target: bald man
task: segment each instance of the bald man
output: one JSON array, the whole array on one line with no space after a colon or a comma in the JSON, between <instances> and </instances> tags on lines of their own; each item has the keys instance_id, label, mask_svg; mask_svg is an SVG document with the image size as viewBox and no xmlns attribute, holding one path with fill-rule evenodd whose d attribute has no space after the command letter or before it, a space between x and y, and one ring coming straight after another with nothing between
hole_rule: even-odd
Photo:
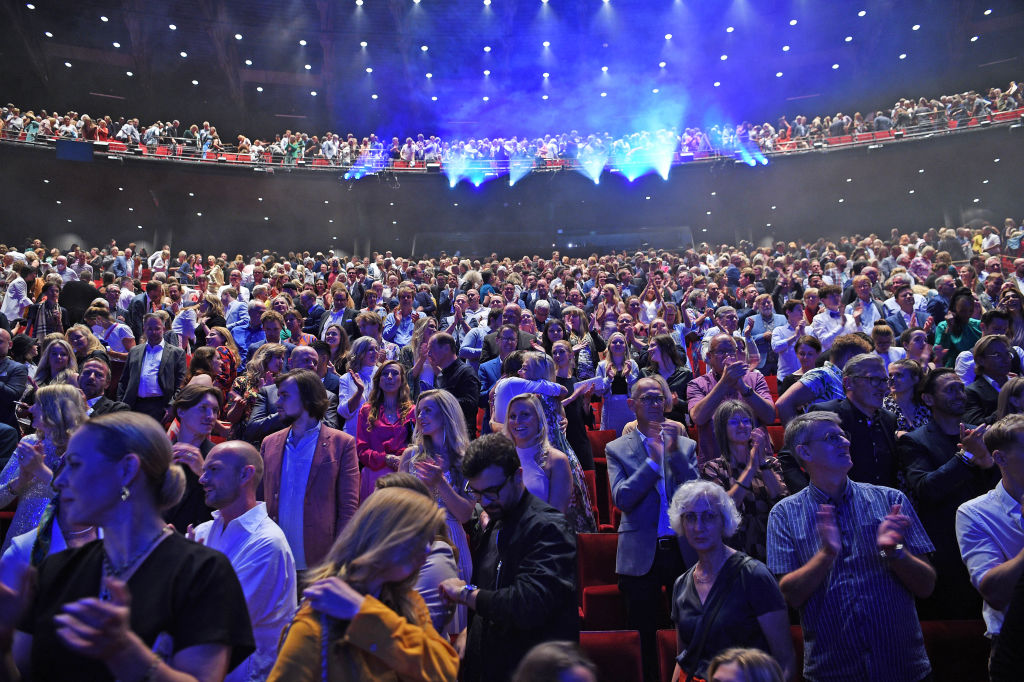
<instances>
[{"instance_id":1,"label":"bald man","mask_svg":"<svg viewBox=\"0 0 1024 682\"><path fill-rule=\"evenodd\" d=\"M235 571L243 588L257 650L224 678L228 682L237 682L267 678L274 663L280 634L296 610L296 570L293 556L283 530L268 517L265 503L256 501L256 492L263 478L264 464L259 452L250 443L234 440L218 444L207 455L199 481L204 491L206 504L213 509L213 519L189 531L194 540L226 554Z\"/></svg>"}]
</instances>

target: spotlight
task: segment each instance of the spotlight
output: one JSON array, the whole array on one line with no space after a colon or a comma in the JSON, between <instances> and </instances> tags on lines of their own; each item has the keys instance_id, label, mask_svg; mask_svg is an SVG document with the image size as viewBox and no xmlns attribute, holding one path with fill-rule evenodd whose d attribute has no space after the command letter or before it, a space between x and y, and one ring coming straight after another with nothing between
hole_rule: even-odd
<instances>
[{"instance_id":1,"label":"spotlight","mask_svg":"<svg viewBox=\"0 0 1024 682\"><path fill-rule=\"evenodd\" d=\"M664 35L665 40L671 40L673 36L672 35L671 33L668 33Z\"/></svg>"},{"instance_id":2,"label":"spotlight","mask_svg":"<svg viewBox=\"0 0 1024 682\"><path fill-rule=\"evenodd\" d=\"M720 81L715 81L713 84L714 87L720 87L721 83Z\"/></svg>"},{"instance_id":3,"label":"spotlight","mask_svg":"<svg viewBox=\"0 0 1024 682\"><path fill-rule=\"evenodd\" d=\"M50 38L54 37L53 36L52 32L47 31L43 34L47 37Z\"/></svg>"},{"instance_id":4,"label":"spotlight","mask_svg":"<svg viewBox=\"0 0 1024 682\"><path fill-rule=\"evenodd\" d=\"M307 45L307 41L304 39L300 39L297 43L301 46L305 46Z\"/></svg>"},{"instance_id":5,"label":"spotlight","mask_svg":"<svg viewBox=\"0 0 1024 682\"><path fill-rule=\"evenodd\" d=\"M437 101L437 96L432 96L431 99L433 101Z\"/></svg>"},{"instance_id":6,"label":"spotlight","mask_svg":"<svg viewBox=\"0 0 1024 682\"><path fill-rule=\"evenodd\" d=\"M906 59L907 55L906 53L902 53L899 55L899 59L902 60Z\"/></svg>"},{"instance_id":7,"label":"spotlight","mask_svg":"<svg viewBox=\"0 0 1024 682\"><path fill-rule=\"evenodd\" d=\"M73 65L69 62L65 62L64 64L67 68L71 68L72 66Z\"/></svg>"},{"instance_id":8,"label":"spotlight","mask_svg":"<svg viewBox=\"0 0 1024 682\"><path fill-rule=\"evenodd\" d=\"M726 28L726 32L729 33L735 32L734 31L734 27L730 26Z\"/></svg>"},{"instance_id":9,"label":"spotlight","mask_svg":"<svg viewBox=\"0 0 1024 682\"><path fill-rule=\"evenodd\" d=\"M365 41L361 41L360 43L360 47L365 48L367 47L368 43Z\"/></svg>"},{"instance_id":10,"label":"spotlight","mask_svg":"<svg viewBox=\"0 0 1024 682\"><path fill-rule=\"evenodd\" d=\"M783 76L783 72L780 71L775 74L777 78L781 78Z\"/></svg>"},{"instance_id":11,"label":"spotlight","mask_svg":"<svg viewBox=\"0 0 1024 682\"><path fill-rule=\"evenodd\" d=\"M866 14L866 10L860 10L858 13L858 17L864 17Z\"/></svg>"},{"instance_id":12,"label":"spotlight","mask_svg":"<svg viewBox=\"0 0 1024 682\"><path fill-rule=\"evenodd\" d=\"M835 70L839 69L839 65L838 63L834 63L831 68L834 70Z\"/></svg>"},{"instance_id":13,"label":"spotlight","mask_svg":"<svg viewBox=\"0 0 1024 682\"><path fill-rule=\"evenodd\" d=\"M489 97L488 96L484 96L483 95L482 100L486 102L489 101Z\"/></svg>"},{"instance_id":14,"label":"spotlight","mask_svg":"<svg viewBox=\"0 0 1024 682\"><path fill-rule=\"evenodd\" d=\"M852 36L846 36L844 40L844 42L848 42L846 43L852 42L853 39Z\"/></svg>"},{"instance_id":15,"label":"spotlight","mask_svg":"<svg viewBox=\"0 0 1024 682\"><path fill-rule=\"evenodd\" d=\"M486 6L490 6L491 2L491 0L483 0L483 4Z\"/></svg>"},{"instance_id":16,"label":"spotlight","mask_svg":"<svg viewBox=\"0 0 1024 682\"><path fill-rule=\"evenodd\" d=\"M720 60L724 61L728 59L728 55L724 54L723 53L720 57Z\"/></svg>"},{"instance_id":17,"label":"spotlight","mask_svg":"<svg viewBox=\"0 0 1024 682\"><path fill-rule=\"evenodd\" d=\"M605 92L601 92L600 95L602 97L606 97L607 95L607 93Z\"/></svg>"},{"instance_id":18,"label":"spotlight","mask_svg":"<svg viewBox=\"0 0 1024 682\"><path fill-rule=\"evenodd\" d=\"M549 99L549 96L547 94L543 94L545 95L542 95L542 99L545 100Z\"/></svg>"},{"instance_id":19,"label":"spotlight","mask_svg":"<svg viewBox=\"0 0 1024 682\"><path fill-rule=\"evenodd\" d=\"M976 35L971 37L970 42L977 42L979 38L980 37Z\"/></svg>"},{"instance_id":20,"label":"spotlight","mask_svg":"<svg viewBox=\"0 0 1024 682\"><path fill-rule=\"evenodd\" d=\"M378 99L378 95L376 93L371 95L371 99L375 99L374 100Z\"/></svg>"},{"instance_id":21,"label":"spotlight","mask_svg":"<svg viewBox=\"0 0 1024 682\"><path fill-rule=\"evenodd\" d=\"M543 47L547 48L550 47L550 43L549 41L545 41L542 43Z\"/></svg>"},{"instance_id":22,"label":"spotlight","mask_svg":"<svg viewBox=\"0 0 1024 682\"><path fill-rule=\"evenodd\" d=\"M248 66L252 66L252 60L250 59L246 59L245 61L245 65Z\"/></svg>"}]
</instances>

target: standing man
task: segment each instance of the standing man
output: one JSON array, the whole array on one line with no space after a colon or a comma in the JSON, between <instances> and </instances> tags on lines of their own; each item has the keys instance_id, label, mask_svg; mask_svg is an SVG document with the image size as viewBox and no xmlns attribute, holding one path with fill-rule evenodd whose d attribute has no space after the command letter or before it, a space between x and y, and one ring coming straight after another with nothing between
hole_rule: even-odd
<instances>
[{"instance_id":1,"label":"standing man","mask_svg":"<svg viewBox=\"0 0 1024 682\"><path fill-rule=\"evenodd\" d=\"M786 445L810 475L808 487L778 502L769 515L767 548L769 569L780 578L780 589L791 607L799 610L805 640L804 679L833 681L894 680L918 681L929 678L931 670L913 598L926 598L935 586L936 572L922 556L935 550L905 495L895 489L850 481L847 474L852 465L849 444L837 415L825 411L797 416L786 428Z\"/></svg>"},{"instance_id":2,"label":"standing man","mask_svg":"<svg viewBox=\"0 0 1024 682\"><path fill-rule=\"evenodd\" d=\"M406 345L411 341L415 323L422 314L412 308L416 292L412 286L405 284L398 288L397 294L398 304L396 308L386 316L381 336L386 340L396 344L400 347Z\"/></svg>"},{"instance_id":3,"label":"standing man","mask_svg":"<svg viewBox=\"0 0 1024 682\"><path fill-rule=\"evenodd\" d=\"M22 318L26 308L33 303L32 299L29 295L30 287L27 279L35 277L26 277L27 274L32 272L32 267L26 263L16 262L11 268L16 274L16 278L8 285L0 311L11 321Z\"/></svg>"},{"instance_id":4,"label":"standing man","mask_svg":"<svg viewBox=\"0 0 1024 682\"><path fill-rule=\"evenodd\" d=\"M322 424L328 405L327 392L317 375L309 370L290 370L276 378L278 411L289 426L266 437L262 442L261 454L264 461L263 496L267 503L267 514L280 526L288 540L300 577L309 568L320 563L357 508L360 477L354 437Z\"/></svg>"},{"instance_id":5,"label":"standing man","mask_svg":"<svg viewBox=\"0 0 1024 682\"><path fill-rule=\"evenodd\" d=\"M128 305L127 310L126 323L131 329L137 341L141 340L144 317L161 309L162 305L163 290L160 281L152 280L146 284L145 291L135 296Z\"/></svg>"},{"instance_id":6,"label":"standing man","mask_svg":"<svg viewBox=\"0 0 1024 682\"><path fill-rule=\"evenodd\" d=\"M438 388L448 391L457 399L465 417L468 434L471 439L476 436L476 422L480 391L480 378L472 367L457 357L457 344L452 336L442 331L431 336L428 346L428 356L436 371L435 383Z\"/></svg>"},{"instance_id":7,"label":"standing man","mask_svg":"<svg viewBox=\"0 0 1024 682\"><path fill-rule=\"evenodd\" d=\"M518 663L535 644L555 640L578 641L579 627L575 588L576 540L563 515L526 490L517 452L511 440L503 434L488 434L470 443L463 458L462 471L467 481L466 491L482 506L484 512L472 531L473 581L468 585L458 578L447 579L439 585L443 596L451 602L467 605L471 612L462 678L465 682L503 682L510 678Z\"/></svg>"},{"instance_id":8,"label":"standing man","mask_svg":"<svg viewBox=\"0 0 1024 682\"><path fill-rule=\"evenodd\" d=\"M657 679L658 662L655 639L663 587L671 592L675 579L696 559L690 547L681 543L669 524L668 508L675 490L684 482L698 478L696 462L696 443L687 437L678 423L665 420L665 398L669 390L663 379L651 376L635 382L628 404L637 417L637 429L609 443L606 449L609 479L614 503L622 512L616 561L619 588L625 598L627 613L627 626L640 632L646 680Z\"/></svg>"},{"instance_id":9,"label":"standing man","mask_svg":"<svg viewBox=\"0 0 1024 682\"><path fill-rule=\"evenodd\" d=\"M257 501L257 490L263 477L264 463L259 453L251 444L240 441L227 441L212 448L206 457L199 482L204 492L206 505L213 509L213 518L194 529L194 540L226 555L239 578L245 597L257 650L229 673L224 682L246 682L266 679L276 659L277 647L282 630L287 627L296 609L296 568L288 542L280 527L268 517L266 503Z\"/></svg>"},{"instance_id":10,"label":"standing man","mask_svg":"<svg viewBox=\"0 0 1024 682\"><path fill-rule=\"evenodd\" d=\"M185 374L185 354L182 349L164 342L165 327L162 318L157 313L147 313L143 322L143 333L146 343L134 346L130 351L118 385L118 401L125 403L134 411L149 415L161 423L168 422L170 402L184 382Z\"/></svg>"}]
</instances>

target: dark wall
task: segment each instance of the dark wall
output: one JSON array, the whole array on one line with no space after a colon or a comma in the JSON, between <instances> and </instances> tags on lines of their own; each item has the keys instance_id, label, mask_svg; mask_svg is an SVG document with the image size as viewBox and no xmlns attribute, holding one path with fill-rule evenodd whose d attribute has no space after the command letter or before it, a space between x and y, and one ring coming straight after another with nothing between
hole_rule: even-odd
<instances>
[{"instance_id":1,"label":"dark wall","mask_svg":"<svg viewBox=\"0 0 1024 682\"><path fill-rule=\"evenodd\" d=\"M109 160L104 153L89 163L58 161L54 151L0 143L0 241L17 245L37 235L53 244L120 242L171 242L175 248L205 252L336 248L346 252L392 249L396 254L450 252L520 254L550 251L554 243L565 254L641 246L676 247L689 242L689 229L698 242L836 237L844 234L920 230L942 225L957 226L979 218L997 221L1009 216L1021 217L1020 178L1024 177L1024 133L1020 125L979 129L922 140L891 142L875 148L840 149L772 158L770 165L752 168L731 160L675 166L666 182L654 173L630 183L620 175L606 172L598 185L576 172L534 173L509 188L507 177L493 179L476 188L464 181L451 190L443 174L390 174L343 182L340 172L286 171L279 168L273 174L206 163L190 165L131 157Z\"/></svg>"}]
</instances>

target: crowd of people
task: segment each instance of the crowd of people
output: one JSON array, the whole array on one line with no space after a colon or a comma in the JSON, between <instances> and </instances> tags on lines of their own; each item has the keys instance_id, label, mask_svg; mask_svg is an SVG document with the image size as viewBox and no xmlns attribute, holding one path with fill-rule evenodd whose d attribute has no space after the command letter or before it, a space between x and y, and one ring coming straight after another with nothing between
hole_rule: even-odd
<instances>
[{"instance_id":1,"label":"crowd of people","mask_svg":"<svg viewBox=\"0 0 1024 682\"><path fill-rule=\"evenodd\" d=\"M891 130L919 132L945 130L951 123L964 125L973 120L988 120L998 113L1024 109L1024 92L1014 80L1005 88L991 87L981 94L973 90L934 98L902 98L885 110L812 116L796 115L790 122L784 114L773 123L716 124L706 128L681 126L614 137L607 131L581 135L577 130L537 137L502 136L453 139L421 133L403 138L371 134L361 137L328 131L321 135L289 130L269 136L226 135L223 139L209 121L184 127L179 120L156 121L143 125L139 118L105 115L94 119L87 114L24 110L10 103L0 110L0 135L12 139L36 140L73 139L141 145L153 151L159 146L191 158L217 158L224 153L247 155L252 162L281 162L286 165L319 159L330 165L376 169L402 164L492 161L501 163L563 160L584 165L645 163L664 154L729 154L741 150L768 153L784 149L807 148L826 139Z\"/></svg>"},{"instance_id":2,"label":"crowd of people","mask_svg":"<svg viewBox=\"0 0 1024 682\"><path fill-rule=\"evenodd\" d=\"M364 679L508 680L559 662L583 675L594 671L566 642L578 641L577 535L617 531L616 574L629 628L640 633L645 680L660 679L655 638L666 592L677 634L677 678L712 680L716 670L759 666L777 680L926 680L932 673L919 621L982 618L992 643L992 679L1012 679L1024 647L1024 535L1020 523L1024 488L1024 231L1010 217L1002 223L764 245L740 244L604 255L409 259L386 252L362 258L310 252L201 255L115 244L51 249L40 241L1 246L0 365L0 503L14 510L0 565L0 642L9 652L7 673L47 679ZM600 519L594 470L605 465L614 518ZM800 613L805 659L797 662L790 635L790 609ZM607 433L605 452L594 453L594 429Z\"/></svg>"}]
</instances>

